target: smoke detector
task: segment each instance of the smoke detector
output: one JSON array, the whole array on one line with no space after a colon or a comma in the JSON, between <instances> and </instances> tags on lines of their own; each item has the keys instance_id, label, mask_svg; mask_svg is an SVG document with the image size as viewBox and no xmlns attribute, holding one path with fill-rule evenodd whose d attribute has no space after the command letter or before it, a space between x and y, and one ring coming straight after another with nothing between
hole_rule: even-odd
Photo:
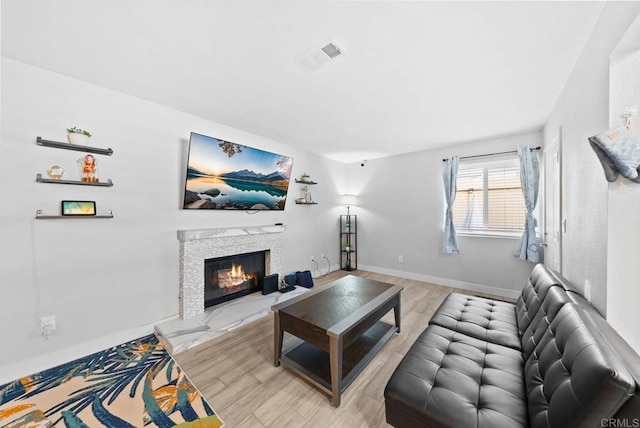
<instances>
[{"instance_id":1,"label":"smoke detector","mask_svg":"<svg viewBox=\"0 0 640 428\"><path fill-rule=\"evenodd\" d=\"M336 58L344 53L342 49L338 47L334 42L330 42L320 48L315 49L299 57L296 61L302 68L309 72L315 71L321 66Z\"/></svg>"}]
</instances>

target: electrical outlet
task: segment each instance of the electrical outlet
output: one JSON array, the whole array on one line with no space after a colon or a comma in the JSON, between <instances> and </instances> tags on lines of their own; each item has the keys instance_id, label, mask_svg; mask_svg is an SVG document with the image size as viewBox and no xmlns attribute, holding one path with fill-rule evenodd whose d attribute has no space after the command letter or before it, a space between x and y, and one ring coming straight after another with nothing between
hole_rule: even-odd
<instances>
[{"instance_id":1,"label":"electrical outlet","mask_svg":"<svg viewBox=\"0 0 640 428\"><path fill-rule=\"evenodd\" d=\"M399 255L398 258L398 262L403 263L404 263L404 257L403 255Z\"/></svg>"},{"instance_id":2,"label":"electrical outlet","mask_svg":"<svg viewBox=\"0 0 640 428\"><path fill-rule=\"evenodd\" d=\"M50 316L45 316L40 318L40 321L41 333L43 336L47 336L53 333L56 329L56 316L54 315L48 315Z\"/></svg>"}]
</instances>

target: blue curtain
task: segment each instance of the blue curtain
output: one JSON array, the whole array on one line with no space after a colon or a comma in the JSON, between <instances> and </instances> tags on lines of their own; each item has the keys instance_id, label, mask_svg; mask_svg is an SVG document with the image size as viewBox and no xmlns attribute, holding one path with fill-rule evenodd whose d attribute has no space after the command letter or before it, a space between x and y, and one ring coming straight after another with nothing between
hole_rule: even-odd
<instances>
[{"instance_id":1,"label":"blue curtain","mask_svg":"<svg viewBox=\"0 0 640 428\"><path fill-rule=\"evenodd\" d=\"M459 254L458 244L453 219L453 205L456 197L459 157L455 156L445 161L443 169L443 178L445 197L447 206L444 229L444 252L447 254Z\"/></svg>"},{"instance_id":2,"label":"blue curtain","mask_svg":"<svg viewBox=\"0 0 640 428\"><path fill-rule=\"evenodd\" d=\"M527 211L523 234L515 255L522 260L527 260L534 263L538 263L541 259L540 248L540 241L535 230L535 219L533 214L538 200L539 178L539 164L537 151L529 147L520 147L517 149L520 162L520 173L521 185Z\"/></svg>"}]
</instances>

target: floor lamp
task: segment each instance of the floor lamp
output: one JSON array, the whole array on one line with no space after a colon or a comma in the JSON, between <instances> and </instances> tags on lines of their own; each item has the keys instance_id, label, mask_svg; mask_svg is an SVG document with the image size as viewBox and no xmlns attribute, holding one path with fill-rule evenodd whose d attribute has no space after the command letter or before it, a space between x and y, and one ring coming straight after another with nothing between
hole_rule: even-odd
<instances>
[{"instance_id":1,"label":"floor lamp","mask_svg":"<svg viewBox=\"0 0 640 428\"><path fill-rule=\"evenodd\" d=\"M350 213L350 206L356 206L357 202L357 196L352 194L344 194L341 199L342 205L343 205L347 206L348 214L347 214L349 217Z\"/></svg>"}]
</instances>

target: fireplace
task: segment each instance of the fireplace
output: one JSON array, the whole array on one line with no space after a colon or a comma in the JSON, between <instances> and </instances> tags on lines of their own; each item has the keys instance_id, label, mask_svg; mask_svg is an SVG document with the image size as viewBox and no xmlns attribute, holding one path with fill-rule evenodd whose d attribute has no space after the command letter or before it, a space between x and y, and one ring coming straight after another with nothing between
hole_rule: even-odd
<instances>
[{"instance_id":1,"label":"fireplace","mask_svg":"<svg viewBox=\"0 0 640 428\"><path fill-rule=\"evenodd\" d=\"M180 265L179 300L180 318L186 320L197 318L204 314L205 276L203 272L205 260L220 257L224 257L260 251L265 251L265 274L280 274L281 264L282 233L287 229L282 224L275 225L238 227L234 228L202 229L178 230L177 236L180 242Z\"/></svg>"},{"instance_id":2,"label":"fireplace","mask_svg":"<svg viewBox=\"0 0 640 428\"><path fill-rule=\"evenodd\" d=\"M263 279L267 272L268 251L258 251L249 253L206 259L204 271L205 278L204 297L204 304L205 308L261 290L263 286Z\"/></svg>"}]
</instances>

